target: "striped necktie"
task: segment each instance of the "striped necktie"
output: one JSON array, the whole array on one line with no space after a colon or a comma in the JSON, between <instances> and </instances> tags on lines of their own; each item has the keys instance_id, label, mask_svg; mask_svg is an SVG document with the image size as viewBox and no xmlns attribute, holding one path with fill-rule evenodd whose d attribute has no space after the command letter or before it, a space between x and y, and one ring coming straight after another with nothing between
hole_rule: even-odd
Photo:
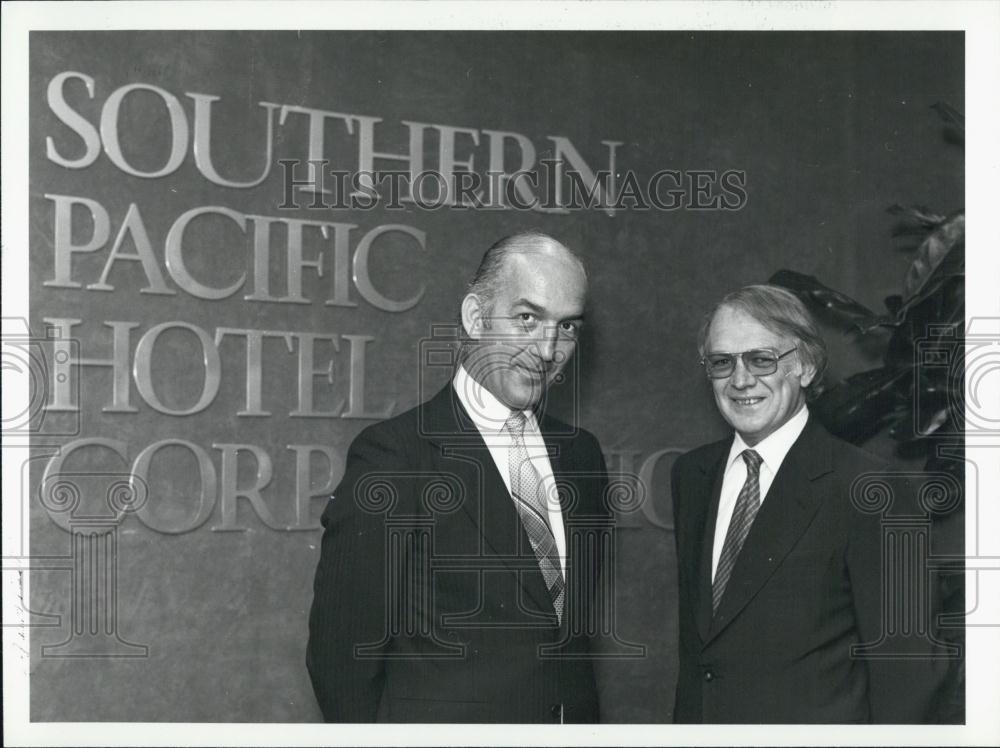
<instances>
[{"instance_id":1,"label":"striped necktie","mask_svg":"<svg viewBox=\"0 0 1000 748\"><path fill-rule=\"evenodd\" d=\"M729 580L736 561L760 506L759 469L763 459L754 450L746 449L741 454L747 468L747 477L738 497L727 532L712 587L713 613L717 610Z\"/></svg>"},{"instance_id":2,"label":"striped necktie","mask_svg":"<svg viewBox=\"0 0 1000 748\"><path fill-rule=\"evenodd\" d=\"M508 464L512 498L535 555L558 618L561 624L565 600L565 584L559 559L557 546L548 522L548 511L542 490L540 477L530 460L522 437L526 418L522 411L513 411L504 425L513 440L508 453Z\"/></svg>"}]
</instances>

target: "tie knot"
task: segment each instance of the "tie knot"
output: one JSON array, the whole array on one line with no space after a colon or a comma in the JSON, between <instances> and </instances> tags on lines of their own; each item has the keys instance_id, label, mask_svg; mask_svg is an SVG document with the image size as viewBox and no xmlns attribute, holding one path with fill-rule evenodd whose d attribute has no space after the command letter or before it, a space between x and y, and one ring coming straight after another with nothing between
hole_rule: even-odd
<instances>
[{"instance_id":1,"label":"tie knot","mask_svg":"<svg viewBox=\"0 0 1000 748\"><path fill-rule=\"evenodd\" d=\"M759 468L762 463L762 458L757 452L751 449L746 449L741 454L747 467L748 473L755 475L759 474Z\"/></svg>"},{"instance_id":2,"label":"tie knot","mask_svg":"<svg viewBox=\"0 0 1000 748\"><path fill-rule=\"evenodd\" d=\"M519 437L523 436L523 432L526 422L526 417L522 411L516 410L511 412L511 413L505 424L505 426L512 435Z\"/></svg>"}]
</instances>

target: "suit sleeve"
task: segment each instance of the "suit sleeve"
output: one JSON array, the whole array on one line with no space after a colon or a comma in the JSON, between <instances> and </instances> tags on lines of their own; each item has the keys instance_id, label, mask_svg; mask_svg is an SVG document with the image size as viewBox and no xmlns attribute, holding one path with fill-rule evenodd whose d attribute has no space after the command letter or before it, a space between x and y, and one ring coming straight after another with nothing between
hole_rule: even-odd
<instances>
[{"instance_id":1,"label":"suit sleeve","mask_svg":"<svg viewBox=\"0 0 1000 748\"><path fill-rule=\"evenodd\" d=\"M582 554L573 559L573 563L583 563L590 572L579 577L589 581L577 591L582 597L578 609L586 612L592 622L586 627L588 640L587 645L593 653L600 652L602 644L600 630L596 622L603 620L612 604L605 593L614 572L614 556L605 552L605 543L597 539L575 544L571 540L566 553ZM585 493L586 504L583 511L598 527L590 526L600 533L611 533L610 542L614 542L614 522L608 502L609 478L603 453L597 438L588 432L583 432L584 436L580 441L580 457L575 469L582 472L576 480Z\"/></svg>"},{"instance_id":2,"label":"suit sleeve","mask_svg":"<svg viewBox=\"0 0 1000 748\"><path fill-rule=\"evenodd\" d=\"M608 503L609 485L609 478L603 452L597 438L588 433L588 454L583 463L587 468L587 479L588 487L593 497L593 503L589 511L600 520L604 528L613 533L614 529L614 519ZM610 603L602 599L600 591L607 575L613 574L613 570L610 566L614 559L602 553L602 544L595 543L589 562L592 569L591 578L595 580L594 586L587 590L587 596L591 598L598 621L604 606Z\"/></svg>"},{"instance_id":3,"label":"suit sleeve","mask_svg":"<svg viewBox=\"0 0 1000 748\"><path fill-rule=\"evenodd\" d=\"M895 554L908 552L907 546L887 539L886 531L897 511L887 516L880 513L866 514L853 507L852 525L847 550L848 571L861 640L863 644L880 643L875 652L864 655L868 665L870 705L873 722L879 724L900 724L923 723L933 720L935 703L946 671L946 663L934 641L939 597L935 592L925 568L907 564ZM913 503L914 486L906 481L894 484L894 491L902 505Z\"/></svg>"},{"instance_id":4,"label":"suit sleeve","mask_svg":"<svg viewBox=\"0 0 1000 748\"><path fill-rule=\"evenodd\" d=\"M384 661L380 656L388 646L387 633L386 527L383 501L397 493L390 474L404 468L405 460L398 440L393 440L385 429L370 428L360 434L349 449L344 476L332 496L322 516L323 531L320 557L314 581L314 597L309 619L309 637L306 662L318 703L326 722L371 722L376 718L384 681ZM373 474L387 476L385 480L364 480Z\"/></svg>"},{"instance_id":5,"label":"suit sleeve","mask_svg":"<svg viewBox=\"0 0 1000 748\"><path fill-rule=\"evenodd\" d=\"M692 614L686 594L685 560L682 555L681 541L682 521L681 523L683 487L686 461L684 455L675 461L671 471L671 493L677 575L678 665L672 712L673 721L679 723L691 721L691 708L688 704L691 700L692 696L684 691L684 672L689 659L689 654L695 650L690 639L692 634L688 623Z\"/></svg>"},{"instance_id":6,"label":"suit sleeve","mask_svg":"<svg viewBox=\"0 0 1000 748\"><path fill-rule=\"evenodd\" d=\"M684 526L688 508L685 499L689 484L688 478L690 471L688 455L682 455L675 461L671 471L671 493L674 542L676 558L678 593L678 606L686 606L690 602L684 597L688 591L688 566L694 560L687 557L690 553L688 548L694 539L687 536L690 531ZM679 622L683 624L691 610L679 610ZM681 645L685 643L682 638Z\"/></svg>"},{"instance_id":7,"label":"suit sleeve","mask_svg":"<svg viewBox=\"0 0 1000 748\"><path fill-rule=\"evenodd\" d=\"M683 456L674 461L671 471L671 505L674 525L675 545L676 547L678 536L678 529L680 526L680 497L682 493L680 484L684 461Z\"/></svg>"},{"instance_id":8,"label":"suit sleeve","mask_svg":"<svg viewBox=\"0 0 1000 748\"><path fill-rule=\"evenodd\" d=\"M596 467L597 479L596 493L599 501L597 509L597 512L603 516L610 522L612 518L611 510L607 503L606 499L609 483L609 476L603 451L596 437L591 435L593 454L593 463Z\"/></svg>"}]
</instances>

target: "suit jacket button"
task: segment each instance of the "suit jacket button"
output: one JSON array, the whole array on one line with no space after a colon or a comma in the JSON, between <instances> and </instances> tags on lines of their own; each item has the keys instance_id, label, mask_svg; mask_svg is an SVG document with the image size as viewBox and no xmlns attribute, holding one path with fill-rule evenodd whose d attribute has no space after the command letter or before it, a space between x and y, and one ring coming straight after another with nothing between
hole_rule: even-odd
<instances>
[{"instance_id":1,"label":"suit jacket button","mask_svg":"<svg viewBox=\"0 0 1000 748\"><path fill-rule=\"evenodd\" d=\"M558 718L561 716L562 704L553 704L550 709L551 713L554 718Z\"/></svg>"},{"instance_id":2,"label":"suit jacket button","mask_svg":"<svg viewBox=\"0 0 1000 748\"><path fill-rule=\"evenodd\" d=\"M715 673L711 670L706 670L704 673L704 680L707 682L711 682L715 677Z\"/></svg>"}]
</instances>

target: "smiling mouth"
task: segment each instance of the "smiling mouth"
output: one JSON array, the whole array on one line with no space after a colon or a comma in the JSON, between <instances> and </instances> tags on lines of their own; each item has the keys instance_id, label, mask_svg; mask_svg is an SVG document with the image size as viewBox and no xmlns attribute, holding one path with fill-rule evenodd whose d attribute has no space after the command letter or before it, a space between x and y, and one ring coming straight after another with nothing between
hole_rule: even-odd
<instances>
[{"instance_id":1,"label":"smiling mouth","mask_svg":"<svg viewBox=\"0 0 1000 748\"><path fill-rule=\"evenodd\" d=\"M751 407L756 405L765 399L762 397L749 397L745 398L730 398L732 402L741 407Z\"/></svg>"}]
</instances>

